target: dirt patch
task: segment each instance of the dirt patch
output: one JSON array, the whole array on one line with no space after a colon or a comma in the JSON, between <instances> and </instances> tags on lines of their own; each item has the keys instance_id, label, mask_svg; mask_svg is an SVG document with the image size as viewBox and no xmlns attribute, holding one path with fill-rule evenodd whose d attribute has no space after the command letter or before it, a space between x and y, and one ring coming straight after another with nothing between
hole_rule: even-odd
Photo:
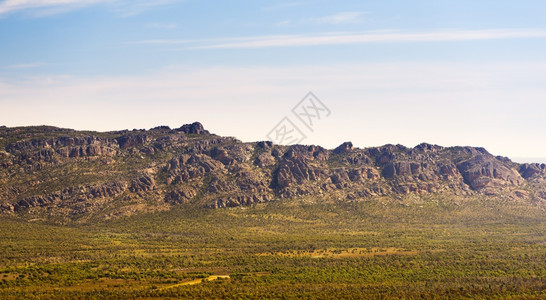
<instances>
[{"instance_id":1,"label":"dirt patch","mask_svg":"<svg viewBox=\"0 0 546 300\"><path fill-rule=\"evenodd\" d=\"M296 250L271 253L262 253L257 255L270 256L302 257L323 258L340 258L363 257L383 256L392 255L417 255L419 251L413 250L402 249L391 247L389 248L359 248L337 249L323 249L307 251L301 250Z\"/></svg>"},{"instance_id":2,"label":"dirt patch","mask_svg":"<svg viewBox=\"0 0 546 300\"><path fill-rule=\"evenodd\" d=\"M184 282L172 285L167 286L162 288L162 290L174 288L182 286L192 285L199 284L205 281L211 281L219 279L228 279L231 277L228 275L211 275L206 278L202 278Z\"/></svg>"}]
</instances>

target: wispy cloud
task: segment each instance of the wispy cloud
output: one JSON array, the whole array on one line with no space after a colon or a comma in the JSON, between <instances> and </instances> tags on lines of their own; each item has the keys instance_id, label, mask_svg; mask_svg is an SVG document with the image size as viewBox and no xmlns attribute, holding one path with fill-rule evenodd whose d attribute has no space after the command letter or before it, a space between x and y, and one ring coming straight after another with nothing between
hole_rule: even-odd
<instances>
[{"instance_id":1,"label":"wispy cloud","mask_svg":"<svg viewBox=\"0 0 546 300\"><path fill-rule=\"evenodd\" d=\"M253 41L262 37L251 36L253 37L246 37L224 38L219 38L197 39L155 39L135 41L126 42L126 44L147 45L192 45L192 47L199 45L213 44L220 43L240 42ZM287 37L292 37L292 35L276 35L275 37L280 38Z\"/></svg>"},{"instance_id":2,"label":"wispy cloud","mask_svg":"<svg viewBox=\"0 0 546 300\"><path fill-rule=\"evenodd\" d=\"M170 23L154 22L155 23L150 23L146 24L147 27L157 29L175 29L179 26L178 25L174 23Z\"/></svg>"},{"instance_id":3,"label":"wispy cloud","mask_svg":"<svg viewBox=\"0 0 546 300\"><path fill-rule=\"evenodd\" d=\"M275 27L284 27L293 26L314 24L315 25L331 25L354 24L361 23L366 12L360 12L354 11L352 12L343 12L321 17L306 18L298 20L294 20L290 19L279 21L274 24Z\"/></svg>"},{"instance_id":4,"label":"wispy cloud","mask_svg":"<svg viewBox=\"0 0 546 300\"><path fill-rule=\"evenodd\" d=\"M461 41L486 40L503 39L528 38L542 38L546 37L546 30L525 30L503 29L493 29L489 30L469 30L449 31L427 32L422 33L400 32L382 32L352 33L309 35L275 36L267 36L257 37L253 40L241 42L225 43L221 43L203 46L198 48L218 49L249 48L282 47L305 46L334 45L376 43L396 43L419 42L438 42Z\"/></svg>"},{"instance_id":5,"label":"wispy cloud","mask_svg":"<svg viewBox=\"0 0 546 300\"><path fill-rule=\"evenodd\" d=\"M303 2L298 2L294 1L296 2L289 2L279 3L267 6L262 7L261 10L264 11L275 11L289 8L307 5L309 3Z\"/></svg>"},{"instance_id":6,"label":"wispy cloud","mask_svg":"<svg viewBox=\"0 0 546 300\"><path fill-rule=\"evenodd\" d=\"M154 7L170 4L179 0L156 0L152 1L140 0L6 0L1 2L0 3L0 16L18 12L31 12L33 16L40 17L55 14L64 13L97 4L108 4L111 9L122 16L132 16L143 12Z\"/></svg>"},{"instance_id":7,"label":"wispy cloud","mask_svg":"<svg viewBox=\"0 0 546 300\"><path fill-rule=\"evenodd\" d=\"M32 63L26 63L10 65L3 68L5 69L30 69L42 67L46 65L45 63L39 62L34 62Z\"/></svg>"},{"instance_id":8,"label":"wispy cloud","mask_svg":"<svg viewBox=\"0 0 546 300\"><path fill-rule=\"evenodd\" d=\"M293 21L291 20L284 20L282 21L277 22L273 25L276 27L287 27L292 25L293 23Z\"/></svg>"},{"instance_id":9,"label":"wispy cloud","mask_svg":"<svg viewBox=\"0 0 546 300\"><path fill-rule=\"evenodd\" d=\"M326 33L314 35L309 34L291 35L276 35L230 38L186 40L148 40L129 42L135 44L176 45L185 44L187 47L183 49L236 49L282 47L312 46L331 45L364 44L369 43L399 43L422 42L450 42L507 39L530 38L546 38L546 29L484 29L482 30L450 30L426 32L410 32L389 30L381 31L375 31L360 33Z\"/></svg>"},{"instance_id":10,"label":"wispy cloud","mask_svg":"<svg viewBox=\"0 0 546 300\"><path fill-rule=\"evenodd\" d=\"M155 0L151 1L143 0L111 0L113 3L114 11L119 14L123 17L128 17L140 14L148 10L158 7L173 4L182 0Z\"/></svg>"},{"instance_id":11,"label":"wispy cloud","mask_svg":"<svg viewBox=\"0 0 546 300\"><path fill-rule=\"evenodd\" d=\"M20 11L27 10L46 9L59 8L74 9L93 4L104 2L109 2L112 0L6 0L0 3L0 15Z\"/></svg>"},{"instance_id":12,"label":"wispy cloud","mask_svg":"<svg viewBox=\"0 0 546 300\"><path fill-rule=\"evenodd\" d=\"M353 24L358 23L362 21L362 16L366 14L365 12L342 12L335 14L331 15L317 18L309 18L304 20L305 23L330 24Z\"/></svg>"}]
</instances>

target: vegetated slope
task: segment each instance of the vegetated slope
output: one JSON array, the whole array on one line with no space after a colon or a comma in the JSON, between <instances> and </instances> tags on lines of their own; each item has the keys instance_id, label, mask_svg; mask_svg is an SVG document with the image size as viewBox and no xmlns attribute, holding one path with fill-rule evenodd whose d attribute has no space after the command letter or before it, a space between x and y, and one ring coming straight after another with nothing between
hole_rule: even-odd
<instances>
[{"instance_id":1,"label":"vegetated slope","mask_svg":"<svg viewBox=\"0 0 546 300\"><path fill-rule=\"evenodd\" d=\"M46 218L63 222L74 220L84 222L92 218L109 218L151 211L168 210L175 206L184 205L210 208L231 207L311 195L319 199L342 201L353 201L380 196L396 196L411 194L487 195L512 201L521 201L544 207L546 202L546 164L517 164L504 157L495 157L482 148L466 147L443 147L423 143L413 148L396 145L359 149L347 141L332 151L316 146L295 145L291 146L274 145L270 142L244 143L232 137L221 137L210 133L198 122L173 129L163 126L147 130L104 132L85 132L46 126L34 127L0 128L0 213L24 215L33 218Z\"/></svg>"}]
</instances>

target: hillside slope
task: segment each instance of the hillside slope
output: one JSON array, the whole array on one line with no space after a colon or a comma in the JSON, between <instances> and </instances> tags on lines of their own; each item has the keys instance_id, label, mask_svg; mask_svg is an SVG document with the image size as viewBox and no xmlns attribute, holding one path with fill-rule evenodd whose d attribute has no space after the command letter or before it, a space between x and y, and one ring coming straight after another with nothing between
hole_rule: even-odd
<instances>
[{"instance_id":1,"label":"hillside slope","mask_svg":"<svg viewBox=\"0 0 546 300\"><path fill-rule=\"evenodd\" d=\"M423 143L411 149L401 145L390 145L360 149L347 142L332 150L316 146L295 145L291 146L274 145L269 142L244 143L232 137L221 137L210 133L198 122L173 129L163 126L147 130L104 132L85 132L46 126L34 127L0 128L0 213L24 215L33 218L45 218L62 221L85 221L91 218L109 218L151 211L168 210L174 206L185 205L210 208L231 207L310 195L323 199L338 201L352 201L379 196L398 196L409 194L487 195L513 201L524 201L534 205L546 206L546 164L517 164L507 158L493 156L483 148L463 147L443 147Z\"/></svg>"}]
</instances>

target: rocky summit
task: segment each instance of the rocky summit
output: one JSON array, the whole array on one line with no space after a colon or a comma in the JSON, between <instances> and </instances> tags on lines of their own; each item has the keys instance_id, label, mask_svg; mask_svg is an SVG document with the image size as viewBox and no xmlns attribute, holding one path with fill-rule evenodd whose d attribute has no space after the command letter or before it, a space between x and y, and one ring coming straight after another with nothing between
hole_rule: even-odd
<instances>
[{"instance_id":1,"label":"rocky summit","mask_svg":"<svg viewBox=\"0 0 546 300\"><path fill-rule=\"evenodd\" d=\"M244 143L234 138L217 136L204 129L203 125L197 122L174 129L164 126L143 130L100 132L78 131L47 126L29 127L0 127L0 213L64 221L84 221L94 218L106 219L151 211L164 210L183 205L207 208L235 207L305 196L336 201L357 201L382 196L435 194L466 195L481 195L485 197L501 197L509 201L523 201L542 206L546 204L546 164L518 164L505 157L493 156L483 148L465 147L445 147L423 143L411 149L398 144L361 149L346 141L332 151L315 145L275 145L268 141Z\"/></svg>"}]
</instances>

